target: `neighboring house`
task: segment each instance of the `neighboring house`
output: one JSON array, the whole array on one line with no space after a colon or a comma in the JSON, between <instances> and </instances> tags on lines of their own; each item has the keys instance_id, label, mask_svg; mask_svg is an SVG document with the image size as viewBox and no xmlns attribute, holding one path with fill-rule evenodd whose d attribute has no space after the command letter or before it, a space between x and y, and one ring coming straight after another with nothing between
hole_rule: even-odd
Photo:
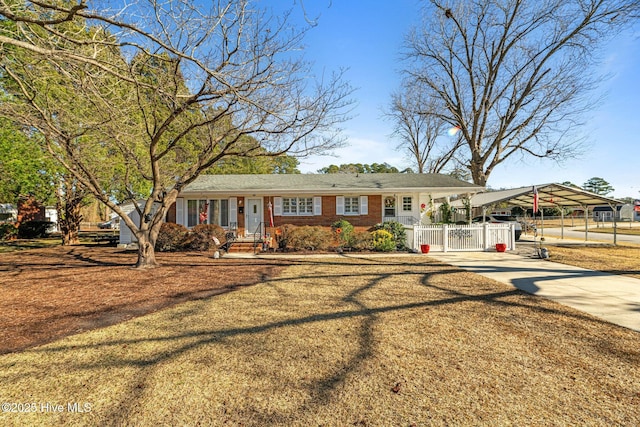
<instances>
[{"instance_id":1,"label":"neighboring house","mask_svg":"<svg viewBox=\"0 0 640 427\"><path fill-rule=\"evenodd\" d=\"M15 222L17 218L18 211L16 205L7 203L0 203L0 222L6 221L11 222Z\"/></svg>"},{"instance_id":2,"label":"neighboring house","mask_svg":"<svg viewBox=\"0 0 640 427\"><path fill-rule=\"evenodd\" d=\"M45 209L45 220L52 223L48 229L49 232L58 232L60 231L58 227L58 214L57 210L55 206L46 206Z\"/></svg>"},{"instance_id":3,"label":"neighboring house","mask_svg":"<svg viewBox=\"0 0 640 427\"><path fill-rule=\"evenodd\" d=\"M169 210L166 221L184 225L189 228L202 223L216 224L241 236L247 236L256 233L269 232L270 228L286 224L330 226L339 219L347 219L355 228L366 229L383 222L392 220L400 222L408 228L425 221L428 207L433 206L433 200L460 194L475 194L484 188L445 175L435 174L381 174L281 174L259 175L203 175L184 188L176 202ZM121 224L121 243L128 243L122 232L124 228Z\"/></svg>"},{"instance_id":4,"label":"neighboring house","mask_svg":"<svg viewBox=\"0 0 640 427\"><path fill-rule=\"evenodd\" d=\"M268 175L206 175L199 178L183 190L175 206L175 215L172 210L167 217L167 221L173 221L191 227L203 222L217 224L225 228L238 231L239 236L253 234L262 224L278 226L285 224L331 226L335 221L344 218L357 228L368 228L385 221L397 221L409 227L422 221L427 207L436 199L458 194L477 193L481 187L445 175L433 174L384 174L322 174Z\"/></svg>"},{"instance_id":5,"label":"neighboring house","mask_svg":"<svg viewBox=\"0 0 640 427\"><path fill-rule=\"evenodd\" d=\"M615 219L618 221L640 221L640 201L636 200L633 205L629 204L619 205L616 206L616 214ZM593 210L593 219L596 221L602 221L609 222L613 221L613 210L611 206L596 206Z\"/></svg>"},{"instance_id":6,"label":"neighboring house","mask_svg":"<svg viewBox=\"0 0 640 427\"><path fill-rule=\"evenodd\" d=\"M123 223L117 213L113 213L109 216L112 223L112 229L119 229L119 242L122 244L128 244L134 241L135 239L130 229ZM140 221L140 216L137 211L133 202L127 202L120 205L120 208L138 225ZM136 202L142 211L146 202L143 198Z\"/></svg>"}]
</instances>

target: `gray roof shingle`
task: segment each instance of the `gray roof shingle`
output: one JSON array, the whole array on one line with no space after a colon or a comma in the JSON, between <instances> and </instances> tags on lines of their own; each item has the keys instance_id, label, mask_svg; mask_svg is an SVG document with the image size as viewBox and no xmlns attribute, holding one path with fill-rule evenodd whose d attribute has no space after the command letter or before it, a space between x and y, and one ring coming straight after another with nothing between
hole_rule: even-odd
<instances>
[{"instance_id":1,"label":"gray roof shingle","mask_svg":"<svg viewBox=\"0 0 640 427\"><path fill-rule=\"evenodd\" d=\"M368 193L395 191L413 191L428 192L432 191L471 192L482 191L482 187L462 181L446 175L436 174L415 174L381 173L379 174L274 174L252 175L202 175L183 189L183 193L224 192L248 193L253 192L294 192L336 193L346 190L357 192Z\"/></svg>"}]
</instances>

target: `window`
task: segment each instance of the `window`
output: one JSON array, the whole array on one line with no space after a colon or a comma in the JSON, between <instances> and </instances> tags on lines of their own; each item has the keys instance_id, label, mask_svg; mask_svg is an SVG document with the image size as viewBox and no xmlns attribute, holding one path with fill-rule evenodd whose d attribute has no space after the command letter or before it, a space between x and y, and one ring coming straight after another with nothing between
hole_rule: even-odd
<instances>
[{"instance_id":1,"label":"window","mask_svg":"<svg viewBox=\"0 0 640 427\"><path fill-rule=\"evenodd\" d=\"M368 196L336 196L336 215L368 215Z\"/></svg>"},{"instance_id":2,"label":"window","mask_svg":"<svg viewBox=\"0 0 640 427\"><path fill-rule=\"evenodd\" d=\"M360 213L359 204L359 198L357 197L345 197L344 200L344 213L347 215L351 214L352 215L356 215Z\"/></svg>"},{"instance_id":3,"label":"window","mask_svg":"<svg viewBox=\"0 0 640 427\"><path fill-rule=\"evenodd\" d=\"M396 216L396 212L395 208L396 206L396 202L395 197L386 197L384 203L384 216L387 217L394 217Z\"/></svg>"},{"instance_id":4,"label":"window","mask_svg":"<svg viewBox=\"0 0 640 427\"><path fill-rule=\"evenodd\" d=\"M225 199L216 200L210 200L210 211L209 216L210 224L214 224L223 227L229 227L229 200Z\"/></svg>"},{"instance_id":5,"label":"window","mask_svg":"<svg viewBox=\"0 0 640 427\"><path fill-rule=\"evenodd\" d=\"M283 197L282 200L282 209L283 215L313 215L314 209L314 202L313 197Z\"/></svg>"},{"instance_id":6,"label":"window","mask_svg":"<svg viewBox=\"0 0 640 427\"><path fill-rule=\"evenodd\" d=\"M412 197L410 196L406 196L402 198L402 208L403 212L411 212L412 210Z\"/></svg>"},{"instance_id":7,"label":"window","mask_svg":"<svg viewBox=\"0 0 640 427\"><path fill-rule=\"evenodd\" d=\"M199 224L215 224L224 227L229 227L229 199L215 199L213 200L187 200L187 227L192 227Z\"/></svg>"},{"instance_id":8,"label":"window","mask_svg":"<svg viewBox=\"0 0 640 427\"><path fill-rule=\"evenodd\" d=\"M187 226L192 227L199 224L204 224L208 223L208 216L209 204L207 200L187 200Z\"/></svg>"}]
</instances>

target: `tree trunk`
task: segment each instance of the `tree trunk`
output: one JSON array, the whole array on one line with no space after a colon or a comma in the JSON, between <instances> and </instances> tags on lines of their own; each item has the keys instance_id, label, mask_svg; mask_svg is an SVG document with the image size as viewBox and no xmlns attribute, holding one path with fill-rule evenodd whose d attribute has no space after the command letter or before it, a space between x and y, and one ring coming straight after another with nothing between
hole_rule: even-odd
<instances>
[{"instance_id":1,"label":"tree trunk","mask_svg":"<svg viewBox=\"0 0 640 427\"><path fill-rule=\"evenodd\" d=\"M79 228L76 223L65 221L61 221L65 224L63 226L61 223L60 228L63 245L71 245L79 243Z\"/></svg>"},{"instance_id":2,"label":"tree trunk","mask_svg":"<svg viewBox=\"0 0 640 427\"><path fill-rule=\"evenodd\" d=\"M64 196L59 199L57 207L58 215L58 225L60 229L63 245L71 245L79 243L79 234L80 224L82 220L81 209L83 197L64 197Z\"/></svg>"},{"instance_id":3,"label":"tree trunk","mask_svg":"<svg viewBox=\"0 0 640 427\"><path fill-rule=\"evenodd\" d=\"M157 267L159 265L156 260L155 253L154 242L150 242L150 237L148 231L147 233L141 233L137 236L138 240L138 259L135 267L139 269L148 269Z\"/></svg>"}]
</instances>

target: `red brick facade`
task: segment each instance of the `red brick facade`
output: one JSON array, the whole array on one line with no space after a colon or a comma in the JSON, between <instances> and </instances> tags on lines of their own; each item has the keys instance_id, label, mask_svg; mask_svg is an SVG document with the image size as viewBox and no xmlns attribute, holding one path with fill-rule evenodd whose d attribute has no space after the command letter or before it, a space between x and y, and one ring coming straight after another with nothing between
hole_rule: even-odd
<instances>
[{"instance_id":1,"label":"red brick facade","mask_svg":"<svg viewBox=\"0 0 640 427\"><path fill-rule=\"evenodd\" d=\"M335 222L341 219L345 219L355 227L359 229L367 229L381 222L383 214L382 207L382 196L378 195L368 195L368 213L365 215L336 215L336 196L322 196L322 215L274 215L274 224L276 227L288 224L299 226L324 226L329 227ZM241 196L237 198L237 225L239 233L243 233L245 228L245 220L244 207L246 203L245 197ZM265 224L269 225L269 203L274 204L274 197L271 196L263 198L263 220ZM166 218L166 222L176 223L176 207L175 202L168 210Z\"/></svg>"},{"instance_id":2,"label":"red brick facade","mask_svg":"<svg viewBox=\"0 0 640 427\"><path fill-rule=\"evenodd\" d=\"M322 215L296 216L283 215L279 216L274 216L274 224L276 227L286 224L290 224L298 226L312 225L325 226L330 226L335 222L341 219L345 219L355 227L362 228L369 228L382 221L382 196L378 195L368 195L368 214L364 215L336 215L336 196L322 196ZM267 207L269 202L273 203L273 197L264 197L265 214L264 218L265 224L269 224L269 215Z\"/></svg>"}]
</instances>

